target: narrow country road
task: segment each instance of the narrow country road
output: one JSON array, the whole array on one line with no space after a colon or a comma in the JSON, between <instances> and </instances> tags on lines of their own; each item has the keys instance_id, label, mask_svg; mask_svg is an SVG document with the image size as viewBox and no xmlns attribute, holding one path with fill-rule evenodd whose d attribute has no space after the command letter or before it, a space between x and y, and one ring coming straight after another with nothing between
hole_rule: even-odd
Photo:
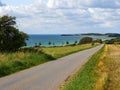
<instances>
[{"instance_id":1,"label":"narrow country road","mask_svg":"<svg viewBox=\"0 0 120 90\"><path fill-rule=\"evenodd\" d=\"M0 90L58 90L59 87L67 78L69 76L82 66L89 58L92 55L101 48L104 46L102 45L101 45L94 48L82 51L65 57L59 59L54 61L48 62L44 64L38 66L32 67L34 68L27 69L11 75L1 78L0 79Z\"/></svg>"}]
</instances>

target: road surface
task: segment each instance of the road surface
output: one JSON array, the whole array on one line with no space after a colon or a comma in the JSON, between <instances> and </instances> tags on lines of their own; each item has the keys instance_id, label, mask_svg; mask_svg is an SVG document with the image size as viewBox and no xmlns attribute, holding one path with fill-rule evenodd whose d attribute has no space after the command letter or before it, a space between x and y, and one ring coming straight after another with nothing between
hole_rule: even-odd
<instances>
[{"instance_id":1,"label":"road surface","mask_svg":"<svg viewBox=\"0 0 120 90\"><path fill-rule=\"evenodd\" d=\"M74 54L70 55L67 56L54 61L48 62L44 64L38 66L32 67L34 68L27 69L11 75L1 78L0 79L0 90L58 90L59 86L73 73L83 65L89 58L92 55L102 47L104 45L101 45L94 48L82 51L79 52Z\"/></svg>"}]
</instances>

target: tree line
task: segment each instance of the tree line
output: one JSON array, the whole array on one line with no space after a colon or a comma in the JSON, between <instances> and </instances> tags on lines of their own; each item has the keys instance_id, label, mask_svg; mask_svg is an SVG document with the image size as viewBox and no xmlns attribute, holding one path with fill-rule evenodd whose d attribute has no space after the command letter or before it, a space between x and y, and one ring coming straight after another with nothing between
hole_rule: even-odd
<instances>
[{"instance_id":1,"label":"tree line","mask_svg":"<svg viewBox=\"0 0 120 90\"><path fill-rule=\"evenodd\" d=\"M93 40L93 38L89 37L83 37L80 41L76 41L78 40L74 41L73 45L72 43L71 45L69 41L63 42L60 44L63 46L73 46L82 44L86 44L91 43L93 46L95 42L96 43L102 43L104 42L100 39ZM56 45L55 42L53 42L49 41L48 44L48 46L55 46ZM39 47L43 44L40 42L39 43L35 43L35 47Z\"/></svg>"}]
</instances>

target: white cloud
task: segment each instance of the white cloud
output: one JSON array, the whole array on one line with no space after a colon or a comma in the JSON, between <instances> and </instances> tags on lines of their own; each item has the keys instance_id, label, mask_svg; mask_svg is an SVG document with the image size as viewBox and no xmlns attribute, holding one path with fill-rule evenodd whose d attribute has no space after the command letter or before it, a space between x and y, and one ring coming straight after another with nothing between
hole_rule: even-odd
<instances>
[{"instance_id":1,"label":"white cloud","mask_svg":"<svg viewBox=\"0 0 120 90\"><path fill-rule=\"evenodd\" d=\"M0 16L6 14L12 15L17 17L18 25L20 28L26 32L31 32L28 30L38 30L38 31L34 31L35 33L39 31L39 30L46 30L46 32L50 30L48 29L58 30L62 29L63 30L71 30L76 29L74 30L79 30L83 29L84 30L98 28L111 28L109 27L113 28L120 25L120 1L118 0L98 0L100 1L94 0L47 0L49 1L43 0L36 0L36 1L29 5L23 6L6 6L0 7Z\"/></svg>"},{"instance_id":2,"label":"white cloud","mask_svg":"<svg viewBox=\"0 0 120 90\"><path fill-rule=\"evenodd\" d=\"M100 1L96 0L79 0L80 5L87 7L100 8L120 8L119 2L120 2L119 0L98 0Z\"/></svg>"}]
</instances>

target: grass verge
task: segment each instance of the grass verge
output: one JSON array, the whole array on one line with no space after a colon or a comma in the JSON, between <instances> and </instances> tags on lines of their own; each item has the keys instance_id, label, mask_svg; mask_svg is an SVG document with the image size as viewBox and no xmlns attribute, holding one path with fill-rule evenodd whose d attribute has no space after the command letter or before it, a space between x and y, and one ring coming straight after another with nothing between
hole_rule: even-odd
<instances>
[{"instance_id":1,"label":"grass verge","mask_svg":"<svg viewBox=\"0 0 120 90\"><path fill-rule=\"evenodd\" d=\"M83 66L80 70L79 72L78 70L78 73L74 75L74 76L69 79L71 80L69 80L65 83L64 87L61 88L61 90L94 90L95 84L96 80L97 82L98 76L99 75L96 75L97 64L99 61L99 59L101 55L103 52L103 47L102 49L93 55L88 62L84 65Z\"/></svg>"}]
</instances>

